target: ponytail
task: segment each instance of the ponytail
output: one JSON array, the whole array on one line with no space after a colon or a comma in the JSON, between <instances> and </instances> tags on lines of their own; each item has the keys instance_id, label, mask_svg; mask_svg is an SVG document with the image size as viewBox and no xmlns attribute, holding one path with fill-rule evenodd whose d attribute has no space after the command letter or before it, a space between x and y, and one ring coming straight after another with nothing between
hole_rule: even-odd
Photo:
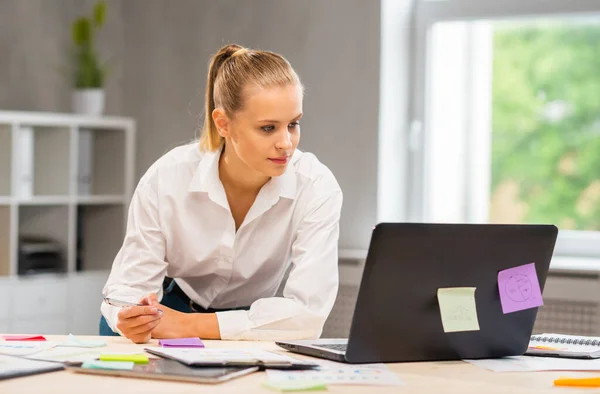
<instances>
[{"instance_id":1,"label":"ponytail","mask_svg":"<svg viewBox=\"0 0 600 394\"><path fill-rule=\"evenodd\" d=\"M219 133L212 117L212 113L215 108L214 91L216 78L219 70L225 61L233 55L237 51L244 48L235 44L223 46L216 55L212 58L209 68L206 86L205 107L205 117L200 140L200 146L202 150L213 151L218 149L222 144L224 139Z\"/></svg>"}]
</instances>

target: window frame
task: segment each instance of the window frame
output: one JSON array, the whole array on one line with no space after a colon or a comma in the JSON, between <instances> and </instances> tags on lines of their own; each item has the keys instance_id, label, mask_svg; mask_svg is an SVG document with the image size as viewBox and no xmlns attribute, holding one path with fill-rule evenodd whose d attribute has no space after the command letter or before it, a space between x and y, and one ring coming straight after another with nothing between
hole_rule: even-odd
<instances>
[{"instance_id":1,"label":"window frame","mask_svg":"<svg viewBox=\"0 0 600 394\"><path fill-rule=\"evenodd\" d=\"M431 111L430 93L431 87L430 73L432 66L432 27L439 22L489 20L536 17L570 17L600 14L600 0L502 0L454 0L436 1L416 0L414 11L413 60L411 70L412 87L409 114L410 123L407 144L408 148L407 201L408 220L413 221L428 221L427 200L428 152L429 154L428 140L430 133L428 116ZM600 257L600 232L561 230L555 249L555 254L561 256ZM477 210L489 202L482 202L480 198L465 197L465 219L469 222L478 222ZM465 182L464 196L471 196L477 186L481 188L481 182ZM465 178L471 176L464 173Z\"/></svg>"}]
</instances>

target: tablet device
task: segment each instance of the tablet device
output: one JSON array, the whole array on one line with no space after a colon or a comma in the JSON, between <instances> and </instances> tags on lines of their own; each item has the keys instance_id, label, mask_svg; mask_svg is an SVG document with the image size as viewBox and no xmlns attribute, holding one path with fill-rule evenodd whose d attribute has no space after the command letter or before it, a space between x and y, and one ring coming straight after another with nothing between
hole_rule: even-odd
<instances>
[{"instance_id":1,"label":"tablet device","mask_svg":"<svg viewBox=\"0 0 600 394\"><path fill-rule=\"evenodd\" d=\"M128 377L189 382L202 383L220 383L258 371L258 367L224 367L206 368L190 367L173 360L165 359L150 359L148 364L135 364L132 370L84 368L81 365L77 366L66 366L66 369L78 373Z\"/></svg>"}]
</instances>

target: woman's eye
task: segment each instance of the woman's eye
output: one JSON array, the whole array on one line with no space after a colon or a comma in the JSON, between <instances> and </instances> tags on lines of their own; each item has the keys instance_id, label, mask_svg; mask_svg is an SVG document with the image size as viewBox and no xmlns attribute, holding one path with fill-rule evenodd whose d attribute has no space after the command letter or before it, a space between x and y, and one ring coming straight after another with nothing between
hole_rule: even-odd
<instances>
[{"instance_id":1,"label":"woman's eye","mask_svg":"<svg viewBox=\"0 0 600 394\"><path fill-rule=\"evenodd\" d=\"M265 126L261 127L262 130L266 132L270 132L274 130L274 126L270 125L271 126Z\"/></svg>"},{"instance_id":2,"label":"woman's eye","mask_svg":"<svg viewBox=\"0 0 600 394\"><path fill-rule=\"evenodd\" d=\"M292 122L294 123L290 123L288 126L288 128L295 128L299 126L300 125L299 122Z\"/></svg>"}]
</instances>

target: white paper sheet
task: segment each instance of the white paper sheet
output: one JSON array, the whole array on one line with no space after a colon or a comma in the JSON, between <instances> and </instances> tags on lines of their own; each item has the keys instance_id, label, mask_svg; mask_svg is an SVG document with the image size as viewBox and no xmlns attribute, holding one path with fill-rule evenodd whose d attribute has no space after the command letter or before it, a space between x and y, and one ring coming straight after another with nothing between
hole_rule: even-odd
<instances>
[{"instance_id":1,"label":"white paper sheet","mask_svg":"<svg viewBox=\"0 0 600 394\"><path fill-rule=\"evenodd\" d=\"M0 341L0 354L16 356L25 356L37 353L44 350L54 347L56 344L52 342L46 341L41 342L33 341Z\"/></svg>"},{"instance_id":2,"label":"white paper sheet","mask_svg":"<svg viewBox=\"0 0 600 394\"><path fill-rule=\"evenodd\" d=\"M61 347L57 346L25 357L29 359L48 361L61 362L79 362L95 360L100 357L100 351L86 348L74 347Z\"/></svg>"},{"instance_id":3,"label":"white paper sheet","mask_svg":"<svg viewBox=\"0 0 600 394\"><path fill-rule=\"evenodd\" d=\"M401 386L405 384L396 374L389 370L384 364L352 365L322 361L318 361L320 368L316 370L288 371L267 369L268 382L277 382L286 381L290 382L299 381L311 381L324 383L328 385L334 384L355 385L372 385Z\"/></svg>"},{"instance_id":4,"label":"white paper sheet","mask_svg":"<svg viewBox=\"0 0 600 394\"><path fill-rule=\"evenodd\" d=\"M470 360L463 360L478 367L497 372L515 372L550 371L600 371L600 359L585 360L550 357L515 356L496 359Z\"/></svg>"}]
</instances>

